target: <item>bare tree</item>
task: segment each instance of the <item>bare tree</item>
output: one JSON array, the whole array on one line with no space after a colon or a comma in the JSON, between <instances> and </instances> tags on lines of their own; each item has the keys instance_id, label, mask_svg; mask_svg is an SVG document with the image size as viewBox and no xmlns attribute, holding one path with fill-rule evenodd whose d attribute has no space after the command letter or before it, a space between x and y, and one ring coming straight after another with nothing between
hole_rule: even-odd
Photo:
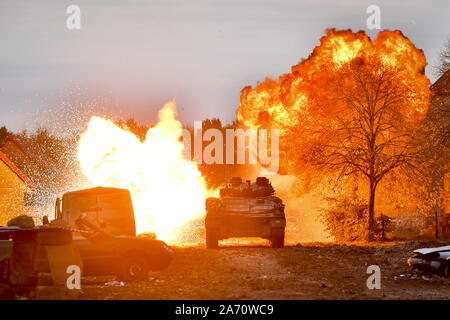
<instances>
[{"instance_id":1,"label":"bare tree","mask_svg":"<svg viewBox=\"0 0 450 320\"><path fill-rule=\"evenodd\" d=\"M434 67L435 71L435 74L438 78L445 74L449 69L450 71L450 37L448 37L439 55L439 60L438 64Z\"/></svg>"},{"instance_id":2,"label":"bare tree","mask_svg":"<svg viewBox=\"0 0 450 320\"><path fill-rule=\"evenodd\" d=\"M305 125L309 128L310 141L303 154L307 162L322 169L337 171L341 176L360 175L365 176L369 184L368 211L369 242L374 239L375 217L375 198L377 187L385 176L395 171L412 167L414 160L420 153L420 146L415 138L415 134L420 118L425 113L419 108L424 108L428 97L427 91L421 92L411 86L412 79L405 78L405 74L397 68L392 68L376 61L368 61L361 59L355 59L327 81L325 89L319 91L313 99L317 105L312 121Z\"/></svg>"},{"instance_id":3,"label":"bare tree","mask_svg":"<svg viewBox=\"0 0 450 320\"><path fill-rule=\"evenodd\" d=\"M349 30L339 30L329 29L311 55L291 68L291 72L280 76L277 80L267 79L253 88L247 87L242 90L237 117L247 125L259 128L280 128L280 159L285 158L289 172L310 172L327 178L348 176L363 177L367 184L369 240L374 238L375 198L377 187L386 176L414 167L415 158L420 154L421 145L416 137L416 131L426 114L430 101L429 79L424 74L426 60L422 50L417 49L400 31L382 31L374 41L362 32L354 33ZM331 175L324 174L321 169L330 170Z\"/></svg>"}]
</instances>

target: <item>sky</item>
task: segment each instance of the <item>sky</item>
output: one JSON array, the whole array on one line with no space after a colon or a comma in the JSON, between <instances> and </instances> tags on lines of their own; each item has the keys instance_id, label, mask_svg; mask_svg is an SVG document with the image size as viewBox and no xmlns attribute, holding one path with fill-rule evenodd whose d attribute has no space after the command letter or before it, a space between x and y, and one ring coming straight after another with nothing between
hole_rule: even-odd
<instances>
[{"instance_id":1,"label":"sky","mask_svg":"<svg viewBox=\"0 0 450 320\"><path fill-rule=\"evenodd\" d=\"M376 4L381 8L381 29L399 29L419 48L424 50L428 63L426 74L434 81L432 66L436 64L439 52L450 33L450 0L409 1L313 0L304 1L230 0L224 1L170 0L158 1L76 0L40 1L2 0L0 4L0 124L13 131L34 130L39 127L47 127L52 130L77 129L86 125L88 118L94 114L117 119L133 117L142 124L151 125L157 121L157 112L165 102L176 99L180 121L193 127L193 121L216 117L227 123L234 120L241 89L249 85L253 86L267 77L275 78L290 71L291 67L310 54L327 28L364 30L373 38L378 30L367 30L367 6ZM69 30L66 26L67 15L66 10L69 5L78 5L81 10L81 30Z\"/></svg>"}]
</instances>

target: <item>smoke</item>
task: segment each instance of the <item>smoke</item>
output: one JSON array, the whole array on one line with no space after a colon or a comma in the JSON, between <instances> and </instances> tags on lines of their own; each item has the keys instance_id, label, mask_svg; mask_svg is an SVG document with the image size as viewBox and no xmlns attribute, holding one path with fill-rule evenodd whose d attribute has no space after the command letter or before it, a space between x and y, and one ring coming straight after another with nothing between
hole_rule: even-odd
<instances>
[{"instance_id":1,"label":"smoke","mask_svg":"<svg viewBox=\"0 0 450 320\"><path fill-rule=\"evenodd\" d=\"M328 234L325 230L324 226L319 220L321 210L327 206L326 202L323 198L320 191L315 188L305 190L307 179L301 177L290 175L275 175L267 177L271 180L273 186L276 191L276 195L282 199L285 206L285 212L287 221L286 232L286 242L298 242L329 241Z\"/></svg>"}]
</instances>

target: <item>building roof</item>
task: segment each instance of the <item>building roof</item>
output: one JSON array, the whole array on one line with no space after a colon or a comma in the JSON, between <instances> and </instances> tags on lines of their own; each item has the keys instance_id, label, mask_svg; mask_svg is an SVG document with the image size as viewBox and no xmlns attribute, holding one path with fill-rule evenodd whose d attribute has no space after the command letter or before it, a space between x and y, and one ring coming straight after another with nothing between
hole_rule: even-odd
<instances>
[{"instance_id":1,"label":"building roof","mask_svg":"<svg viewBox=\"0 0 450 320\"><path fill-rule=\"evenodd\" d=\"M12 143L13 144L28 158L29 158L28 154L25 152L21 143L20 144L17 138L16 138L11 134L9 134L4 140L0 142L0 150L2 150L8 142Z\"/></svg>"},{"instance_id":2,"label":"building roof","mask_svg":"<svg viewBox=\"0 0 450 320\"><path fill-rule=\"evenodd\" d=\"M26 184L31 188L35 188L36 187L34 183L14 164L4 153L0 151L0 161L4 162L6 165L8 167Z\"/></svg>"},{"instance_id":3,"label":"building roof","mask_svg":"<svg viewBox=\"0 0 450 320\"><path fill-rule=\"evenodd\" d=\"M450 95L450 70L447 70L443 75L432 84L430 88L433 94L436 95Z\"/></svg>"},{"instance_id":4,"label":"building roof","mask_svg":"<svg viewBox=\"0 0 450 320\"><path fill-rule=\"evenodd\" d=\"M21 142L21 137L17 138L10 134L0 145L0 150L12 162L32 181L36 184L39 180L39 175L40 173L36 166L36 162L29 156L28 152L25 152L23 144L19 142Z\"/></svg>"}]
</instances>

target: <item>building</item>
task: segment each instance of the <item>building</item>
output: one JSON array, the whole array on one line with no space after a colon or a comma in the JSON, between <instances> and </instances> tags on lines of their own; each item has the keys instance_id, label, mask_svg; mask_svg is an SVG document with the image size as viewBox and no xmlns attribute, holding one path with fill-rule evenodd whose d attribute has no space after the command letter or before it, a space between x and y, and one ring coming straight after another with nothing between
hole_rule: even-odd
<instances>
[{"instance_id":1,"label":"building","mask_svg":"<svg viewBox=\"0 0 450 320\"><path fill-rule=\"evenodd\" d=\"M30 150L32 145L29 141L27 145L26 139L18 137L13 138L10 134L0 145L0 151L5 155L31 180L36 184L39 179L39 170L35 164L35 160L30 157ZM24 147L26 148L27 152L24 151Z\"/></svg>"},{"instance_id":2,"label":"building","mask_svg":"<svg viewBox=\"0 0 450 320\"><path fill-rule=\"evenodd\" d=\"M441 138L442 142L447 145L449 144L450 134L450 70L448 70L431 86L432 98L429 113L434 118L441 128L442 133ZM443 182L444 186L444 198L443 227L443 231L450 235L450 169L448 166L448 158L444 172Z\"/></svg>"},{"instance_id":3,"label":"building","mask_svg":"<svg viewBox=\"0 0 450 320\"><path fill-rule=\"evenodd\" d=\"M14 217L25 213L25 199L26 195L32 192L35 187L34 183L2 152L0 150L0 225L5 226L8 220Z\"/></svg>"}]
</instances>

